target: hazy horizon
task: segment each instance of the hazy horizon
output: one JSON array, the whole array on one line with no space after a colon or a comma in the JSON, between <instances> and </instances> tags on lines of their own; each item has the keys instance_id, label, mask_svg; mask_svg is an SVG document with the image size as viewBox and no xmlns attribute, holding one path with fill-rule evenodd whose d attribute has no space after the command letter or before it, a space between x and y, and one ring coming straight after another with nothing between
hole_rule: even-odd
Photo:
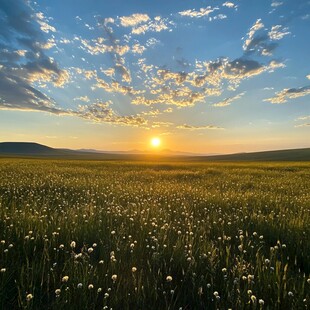
<instances>
[{"instance_id":1,"label":"hazy horizon","mask_svg":"<svg viewBox=\"0 0 310 310\"><path fill-rule=\"evenodd\" d=\"M32 141L56 148L87 149L114 151L169 149L175 151L204 154L213 153L224 154L302 148L309 148L310 108L309 104L310 84L310 44L305 29L310 29L310 1L281 1L179 1L175 0L168 2L161 0L150 3L141 0L104 2L66 1L0 1L0 141ZM158 145L149 143L155 136L161 141Z\"/></svg>"}]
</instances>

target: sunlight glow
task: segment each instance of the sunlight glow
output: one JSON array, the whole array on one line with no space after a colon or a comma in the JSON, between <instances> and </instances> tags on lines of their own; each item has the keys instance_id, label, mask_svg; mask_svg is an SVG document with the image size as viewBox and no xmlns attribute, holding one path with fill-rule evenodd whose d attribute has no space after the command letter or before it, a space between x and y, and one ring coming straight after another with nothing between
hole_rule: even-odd
<instances>
[{"instance_id":1,"label":"sunlight glow","mask_svg":"<svg viewBox=\"0 0 310 310\"><path fill-rule=\"evenodd\" d=\"M159 146L161 142L159 138L155 137L151 139L151 143L152 147L158 147Z\"/></svg>"}]
</instances>

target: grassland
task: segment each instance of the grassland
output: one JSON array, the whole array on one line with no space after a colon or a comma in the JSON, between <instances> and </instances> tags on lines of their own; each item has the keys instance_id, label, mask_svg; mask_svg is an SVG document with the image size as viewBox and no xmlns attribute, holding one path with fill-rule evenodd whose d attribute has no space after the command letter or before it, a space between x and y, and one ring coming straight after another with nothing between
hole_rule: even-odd
<instances>
[{"instance_id":1,"label":"grassland","mask_svg":"<svg viewBox=\"0 0 310 310\"><path fill-rule=\"evenodd\" d=\"M310 163L154 163L11 159L0 159L0 309L194 309L310 309Z\"/></svg>"}]
</instances>

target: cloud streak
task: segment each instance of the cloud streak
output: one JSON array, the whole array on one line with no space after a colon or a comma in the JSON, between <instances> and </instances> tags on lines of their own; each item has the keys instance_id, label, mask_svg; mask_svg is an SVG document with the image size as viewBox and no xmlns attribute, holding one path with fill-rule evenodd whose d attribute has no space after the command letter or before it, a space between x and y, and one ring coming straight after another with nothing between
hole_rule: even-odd
<instances>
[{"instance_id":1,"label":"cloud streak","mask_svg":"<svg viewBox=\"0 0 310 310\"><path fill-rule=\"evenodd\" d=\"M302 97L310 94L310 86L304 86L306 87L294 88L289 88L283 89L283 90L276 93L275 96L264 100L265 101L270 102L274 104L281 104L285 103L289 100L290 100Z\"/></svg>"}]
</instances>

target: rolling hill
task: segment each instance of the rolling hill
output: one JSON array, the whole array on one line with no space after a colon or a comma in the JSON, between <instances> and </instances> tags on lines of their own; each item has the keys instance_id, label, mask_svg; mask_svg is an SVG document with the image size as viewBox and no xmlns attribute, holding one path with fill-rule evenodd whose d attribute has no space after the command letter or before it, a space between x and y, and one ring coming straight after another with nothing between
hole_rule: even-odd
<instances>
[{"instance_id":1,"label":"rolling hill","mask_svg":"<svg viewBox=\"0 0 310 310\"><path fill-rule=\"evenodd\" d=\"M196 161L310 161L310 148L268 151L248 153L242 153L223 155L194 155L190 153L168 151L158 152L153 154L149 153L114 152L106 151L108 152L91 150L76 150L52 148L44 145L32 142L2 142L0 145L0 157L24 157L47 158L87 159L90 160L158 160L173 160Z\"/></svg>"}]
</instances>

